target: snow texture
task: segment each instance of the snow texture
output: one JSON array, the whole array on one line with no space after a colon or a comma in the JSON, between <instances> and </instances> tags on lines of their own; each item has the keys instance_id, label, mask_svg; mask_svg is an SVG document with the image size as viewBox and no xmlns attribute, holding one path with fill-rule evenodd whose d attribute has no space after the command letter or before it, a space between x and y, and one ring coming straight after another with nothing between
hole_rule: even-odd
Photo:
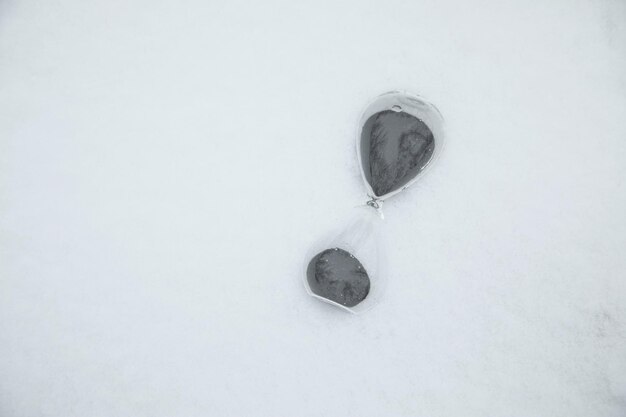
<instances>
[{"instance_id":1,"label":"snow texture","mask_svg":"<svg viewBox=\"0 0 626 417\"><path fill-rule=\"evenodd\" d=\"M152 1L4 0L0 2L0 416L108 417L253 416L624 417L626 405L626 3L620 0L334 1ZM357 123L365 105L378 94L396 89L418 93L439 107L446 121L446 144L440 158L417 183L385 203L389 279L385 296L375 308L357 317L307 295L302 282L307 248L366 198L355 152Z\"/></svg>"}]
</instances>

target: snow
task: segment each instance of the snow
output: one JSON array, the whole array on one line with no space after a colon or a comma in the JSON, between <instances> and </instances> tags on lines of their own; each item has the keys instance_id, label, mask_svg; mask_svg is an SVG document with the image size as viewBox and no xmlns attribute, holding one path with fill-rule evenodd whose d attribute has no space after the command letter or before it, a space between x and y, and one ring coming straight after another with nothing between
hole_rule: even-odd
<instances>
[{"instance_id":1,"label":"snow","mask_svg":"<svg viewBox=\"0 0 626 417\"><path fill-rule=\"evenodd\" d=\"M257 2L10 0L0 3L0 416L43 416L478 416L626 416L626 3L619 1L373 1ZM387 292L378 307L354 317L308 296L302 284L303 257L310 245L366 199L356 160L354 136L361 110L376 95L395 88L419 93L437 105L446 119L446 146L436 165L418 183L385 204L389 272Z\"/></svg>"}]
</instances>

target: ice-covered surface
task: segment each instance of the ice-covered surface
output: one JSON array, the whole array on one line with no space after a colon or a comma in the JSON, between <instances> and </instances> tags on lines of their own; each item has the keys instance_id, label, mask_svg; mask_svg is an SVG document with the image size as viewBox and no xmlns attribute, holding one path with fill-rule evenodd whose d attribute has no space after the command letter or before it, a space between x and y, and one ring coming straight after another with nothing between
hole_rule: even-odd
<instances>
[{"instance_id":1,"label":"ice-covered surface","mask_svg":"<svg viewBox=\"0 0 626 417\"><path fill-rule=\"evenodd\" d=\"M37 416L465 416L619 417L626 414L626 4L622 1L353 1L278 2L5 0L0 3L0 411L2 417ZM303 257L312 242L365 197L355 155L355 125L366 102L391 88L419 92L438 106L447 120L447 145L433 169L409 190L386 203L390 280L384 301L366 314L354 316L307 296L302 284Z\"/></svg>"}]
</instances>

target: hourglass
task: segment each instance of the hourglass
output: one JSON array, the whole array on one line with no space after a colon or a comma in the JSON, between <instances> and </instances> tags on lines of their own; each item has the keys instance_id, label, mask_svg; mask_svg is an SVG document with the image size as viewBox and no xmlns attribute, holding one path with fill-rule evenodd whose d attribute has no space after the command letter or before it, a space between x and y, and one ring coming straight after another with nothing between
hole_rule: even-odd
<instances>
[{"instance_id":1,"label":"hourglass","mask_svg":"<svg viewBox=\"0 0 626 417\"><path fill-rule=\"evenodd\" d=\"M365 108L357 132L357 155L362 176L369 199L365 205L357 208L354 216L345 226L312 245L305 258L304 284L308 293L314 297L353 313L360 313L370 308L381 299L386 279L384 249L380 243L380 228L384 220L382 209L383 203L389 198L404 190L416 181L431 166L442 150L444 137L443 118L437 108L419 96L401 92L389 92L378 97Z\"/></svg>"}]
</instances>

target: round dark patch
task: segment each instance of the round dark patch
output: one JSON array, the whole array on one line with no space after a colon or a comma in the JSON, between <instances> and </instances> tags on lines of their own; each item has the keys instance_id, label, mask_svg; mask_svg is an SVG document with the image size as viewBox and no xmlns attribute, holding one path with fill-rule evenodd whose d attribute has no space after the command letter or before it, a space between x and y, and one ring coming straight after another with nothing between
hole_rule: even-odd
<instances>
[{"instance_id":1,"label":"round dark patch","mask_svg":"<svg viewBox=\"0 0 626 417\"><path fill-rule=\"evenodd\" d=\"M419 174L433 156L435 141L433 134L427 125L421 120L416 117L404 112L397 112L390 110L385 110L372 115L364 124L361 135L361 160L366 178L376 196L381 196L400 189Z\"/></svg>"},{"instance_id":2,"label":"round dark patch","mask_svg":"<svg viewBox=\"0 0 626 417\"><path fill-rule=\"evenodd\" d=\"M342 249L334 248L322 251L311 259L307 269L307 280L312 292L317 295L347 307L353 307L366 298L370 289L370 279L363 265L350 253Z\"/></svg>"}]
</instances>

